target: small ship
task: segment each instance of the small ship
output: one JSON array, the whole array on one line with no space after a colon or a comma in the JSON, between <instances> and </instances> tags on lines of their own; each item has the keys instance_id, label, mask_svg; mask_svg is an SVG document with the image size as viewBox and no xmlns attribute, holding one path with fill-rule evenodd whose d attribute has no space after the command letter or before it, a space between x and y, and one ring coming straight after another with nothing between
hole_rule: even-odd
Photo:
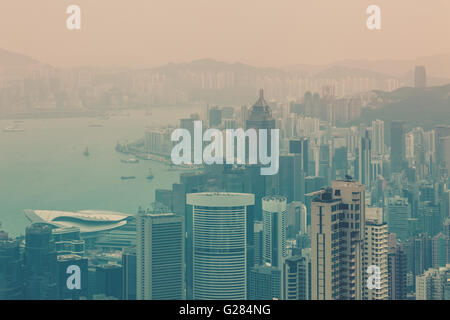
<instances>
[{"instance_id":1,"label":"small ship","mask_svg":"<svg viewBox=\"0 0 450 320\"><path fill-rule=\"evenodd\" d=\"M151 167L149 170L149 173L147 177L145 177L149 180L151 180L155 177L154 176L152 172Z\"/></svg>"},{"instance_id":2,"label":"small ship","mask_svg":"<svg viewBox=\"0 0 450 320\"><path fill-rule=\"evenodd\" d=\"M139 160L135 158L130 158L126 160L121 159L121 162L124 163L139 163Z\"/></svg>"},{"instance_id":3,"label":"small ship","mask_svg":"<svg viewBox=\"0 0 450 320\"><path fill-rule=\"evenodd\" d=\"M134 179L137 177L133 176L122 176L121 179L124 180L129 180Z\"/></svg>"},{"instance_id":4,"label":"small ship","mask_svg":"<svg viewBox=\"0 0 450 320\"><path fill-rule=\"evenodd\" d=\"M4 128L3 131L6 132L24 132L24 129L17 126L18 125L12 125L14 126L9 126Z\"/></svg>"},{"instance_id":5,"label":"small ship","mask_svg":"<svg viewBox=\"0 0 450 320\"><path fill-rule=\"evenodd\" d=\"M88 157L90 154L87 146L85 150L83 153L84 156Z\"/></svg>"}]
</instances>

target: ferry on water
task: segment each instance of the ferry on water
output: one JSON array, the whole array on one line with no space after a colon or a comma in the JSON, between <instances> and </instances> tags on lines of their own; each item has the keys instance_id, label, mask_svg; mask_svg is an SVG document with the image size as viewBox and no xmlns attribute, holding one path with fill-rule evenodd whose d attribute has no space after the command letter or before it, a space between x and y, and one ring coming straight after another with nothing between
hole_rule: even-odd
<instances>
[{"instance_id":1,"label":"ferry on water","mask_svg":"<svg viewBox=\"0 0 450 320\"><path fill-rule=\"evenodd\" d=\"M129 180L134 179L137 177L133 176L122 176L121 179L124 180Z\"/></svg>"},{"instance_id":2,"label":"ferry on water","mask_svg":"<svg viewBox=\"0 0 450 320\"><path fill-rule=\"evenodd\" d=\"M130 158L126 160L121 159L121 162L124 163L139 163L139 160L135 158Z\"/></svg>"},{"instance_id":3,"label":"ferry on water","mask_svg":"<svg viewBox=\"0 0 450 320\"><path fill-rule=\"evenodd\" d=\"M194 164L188 165L189 164L181 165L174 165L172 162L171 164L170 162L168 171L195 171L201 168L201 166L199 165L192 165Z\"/></svg>"},{"instance_id":4,"label":"ferry on water","mask_svg":"<svg viewBox=\"0 0 450 320\"><path fill-rule=\"evenodd\" d=\"M6 132L24 132L25 130L23 128L19 127L15 124L13 126L9 126L4 128L3 131Z\"/></svg>"}]
</instances>

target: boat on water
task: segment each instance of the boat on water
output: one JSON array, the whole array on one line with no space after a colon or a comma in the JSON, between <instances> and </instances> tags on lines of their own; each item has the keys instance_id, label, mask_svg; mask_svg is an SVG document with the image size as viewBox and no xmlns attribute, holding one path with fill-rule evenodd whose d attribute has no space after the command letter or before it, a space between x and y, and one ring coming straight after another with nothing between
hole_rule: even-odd
<instances>
[{"instance_id":1,"label":"boat on water","mask_svg":"<svg viewBox=\"0 0 450 320\"><path fill-rule=\"evenodd\" d=\"M9 126L4 128L3 131L6 132L22 132L26 131L22 128L17 126L18 125L12 125L14 126Z\"/></svg>"},{"instance_id":2,"label":"boat on water","mask_svg":"<svg viewBox=\"0 0 450 320\"><path fill-rule=\"evenodd\" d=\"M151 180L155 177L154 176L152 172L151 168L149 168L149 173L147 177L145 177L149 180Z\"/></svg>"},{"instance_id":3,"label":"boat on water","mask_svg":"<svg viewBox=\"0 0 450 320\"><path fill-rule=\"evenodd\" d=\"M85 150L83 153L84 156L88 157L90 154L87 146Z\"/></svg>"},{"instance_id":4,"label":"boat on water","mask_svg":"<svg viewBox=\"0 0 450 320\"><path fill-rule=\"evenodd\" d=\"M139 163L139 160L135 158L130 158L126 160L121 159L121 162L124 163Z\"/></svg>"},{"instance_id":5,"label":"boat on water","mask_svg":"<svg viewBox=\"0 0 450 320\"><path fill-rule=\"evenodd\" d=\"M121 179L124 180L129 180L134 179L137 177L133 176L122 176Z\"/></svg>"},{"instance_id":6,"label":"boat on water","mask_svg":"<svg viewBox=\"0 0 450 320\"><path fill-rule=\"evenodd\" d=\"M195 171L201 168L197 165L174 165L172 162L171 164L170 162L168 171Z\"/></svg>"}]
</instances>

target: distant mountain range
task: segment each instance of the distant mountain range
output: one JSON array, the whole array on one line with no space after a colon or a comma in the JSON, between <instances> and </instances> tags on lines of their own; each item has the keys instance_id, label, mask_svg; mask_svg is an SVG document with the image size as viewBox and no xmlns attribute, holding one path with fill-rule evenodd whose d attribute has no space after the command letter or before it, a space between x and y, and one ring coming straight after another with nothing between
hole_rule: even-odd
<instances>
[{"instance_id":1,"label":"distant mountain range","mask_svg":"<svg viewBox=\"0 0 450 320\"><path fill-rule=\"evenodd\" d=\"M170 63L159 67L148 69L149 70L161 72L169 74L173 72L188 71L200 73L203 72L226 71L251 74L267 74L284 76L292 74L313 78L335 78L351 76L360 77L386 78L393 76L386 74L384 74L370 70L366 70L359 68L338 65L322 66L295 66L278 68L262 67L257 67L241 63L229 63L218 61L211 59L202 59L186 63Z\"/></svg>"},{"instance_id":2,"label":"distant mountain range","mask_svg":"<svg viewBox=\"0 0 450 320\"><path fill-rule=\"evenodd\" d=\"M399 77L413 70L415 65L421 65L425 66L428 74L434 77L446 78L450 78L450 53L445 54L422 57L412 60L344 60L333 63L333 65L337 65L363 69Z\"/></svg>"},{"instance_id":3,"label":"distant mountain range","mask_svg":"<svg viewBox=\"0 0 450 320\"><path fill-rule=\"evenodd\" d=\"M430 85L436 85L450 82L450 53L418 58L414 60L343 60L324 65L307 65L303 64L287 66L278 68L257 67L237 62L233 63L222 62L211 59L203 59L182 63L169 63L165 65L153 68L142 68L142 70L164 72L169 74L184 71L202 72L211 71L230 71L247 74L265 74L278 75L295 74L307 77L316 78L335 78L351 76L358 77L369 77L378 79L389 78L397 78L411 82L413 78L413 70L416 65L425 65ZM36 60L25 55L12 52L6 50L0 49L0 67L37 66L37 65L46 66Z\"/></svg>"},{"instance_id":4,"label":"distant mountain range","mask_svg":"<svg viewBox=\"0 0 450 320\"><path fill-rule=\"evenodd\" d=\"M24 67L31 66L44 65L39 62L25 55L20 54L1 49L0 50L0 67Z\"/></svg>"},{"instance_id":5,"label":"distant mountain range","mask_svg":"<svg viewBox=\"0 0 450 320\"><path fill-rule=\"evenodd\" d=\"M412 60L391 60L387 59L381 60L340 60L327 65L310 66L306 65L296 65L283 67L284 70L295 70L298 72L318 77L342 76L348 74L356 76L380 78L392 77L404 80L409 84L413 84L415 66L422 65L426 67L427 76L429 85L442 85L450 82L450 53L445 54L422 57Z\"/></svg>"},{"instance_id":6,"label":"distant mountain range","mask_svg":"<svg viewBox=\"0 0 450 320\"><path fill-rule=\"evenodd\" d=\"M246 80L254 79L258 76L269 76L275 84L291 78L292 75L302 76L314 79L325 79L349 77L384 79L395 78L400 80L407 86L392 92L373 91L373 100L369 106L363 109L361 118L354 123L379 119L388 121L394 120L405 120L409 126L420 126L429 129L438 124L450 124L450 54L444 54L407 61L383 60L374 61L358 60L345 60L326 65L318 66L299 65L280 68L269 68L257 67L241 63L232 63L222 62L210 59L204 59L183 63L171 63L154 68L130 69L128 71L145 73L160 72L168 75L169 80L166 88L169 93L180 92L188 96L187 101L203 101L225 105L231 105L239 103L250 103L254 100L255 90L255 81L251 82ZM27 56L0 49L0 75L12 74L16 77L22 70L26 72L35 68L53 68ZM210 72L233 72L232 78L239 79L236 86L224 87L220 89L206 89L193 85L193 81L198 81L198 75ZM416 65L424 65L427 71L428 79L428 88L412 88L413 78L413 70ZM115 73L114 69L101 68L98 72ZM286 98L286 91L279 90L279 99ZM8 73L9 68L15 72ZM96 69L90 68L94 73Z\"/></svg>"},{"instance_id":7,"label":"distant mountain range","mask_svg":"<svg viewBox=\"0 0 450 320\"><path fill-rule=\"evenodd\" d=\"M256 73L278 75L294 74L306 77L319 79L322 78L363 77L379 79L394 78L405 81L409 85L413 83L415 66L422 65L426 67L428 82L430 86L450 83L450 53L447 54L424 57L413 60L344 60L338 61L325 65L293 65L277 68L257 67L241 63L229 63L208 59L197 60L187 63L170 63L166 65L150 69L168 73L176 71L187 70L195 72L201 72L218 70L223 71L232 71L242 73Z\"/></svg>"}]
</instances>

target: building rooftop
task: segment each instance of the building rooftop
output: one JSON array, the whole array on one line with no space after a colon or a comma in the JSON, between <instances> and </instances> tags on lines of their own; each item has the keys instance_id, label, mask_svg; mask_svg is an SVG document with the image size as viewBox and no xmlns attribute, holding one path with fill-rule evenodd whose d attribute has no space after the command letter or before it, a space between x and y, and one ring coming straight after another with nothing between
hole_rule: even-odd
<instances>
[{"instance_id":1,"label":"building rooftop","mask_svg":"<svg viewBox=\"0 0 450 320\"><path fill-rule=\"evenodd\" d=\"M258 99L249 110L249 120L258 121L265 120L269 120L273 119L272 116L272 112L270 107L267 103L264 98L264 92L262 88Z\"/></svg>"},{"instance_id":2,"label":"building rooftop","mask_svg":"<svg viewBox=\"0 0 450 320\"><path fill-rule=\"evenodd\" d=\"M201 192L199 193L190 193L186 195L187 204L199 206L211 206L222 207L239 206L243 206L254 205L255 201L255 197L254 194L242 193L220 192Z\"/></svg>"},{"instance_id":3,"label":"building rooftop","mask_svg":"<svg viewBox=\"0 0 450 320\"><path fill-rule=\"evenodd\" d=\"M81 260L82 258L81 256L73 254L68 254L64 255L60 255L57 257L58 261L66 261L77 260Z\"/></svg>"},{"instance_id":4,"label":"building rooftop","mask_svg":"<svg viewBox=\"0 0 450 320\"><path fill-rule=\"evenodd\" d=\"M94 210L85 210L76 212L49 210L34 210L28 209L23 212L31 223L42 223L55 228L70 228L75 227L79 228L81 233L87 233L103 231L113 229L127 224L127 218L134 215L110 211Z\"/></svg>"},{"instance_id":5,"label":"building rooftop","mask_svg":"<svg viewBox=\"0 0 450 320\"><path fill-rule=\"evenodd\" d=\"M283 202L287 200L287 198L283 196L279 195L267 195L269 196L264 196L262 200L265 201L274 201Z\"/></svg>"}]
</instances>

